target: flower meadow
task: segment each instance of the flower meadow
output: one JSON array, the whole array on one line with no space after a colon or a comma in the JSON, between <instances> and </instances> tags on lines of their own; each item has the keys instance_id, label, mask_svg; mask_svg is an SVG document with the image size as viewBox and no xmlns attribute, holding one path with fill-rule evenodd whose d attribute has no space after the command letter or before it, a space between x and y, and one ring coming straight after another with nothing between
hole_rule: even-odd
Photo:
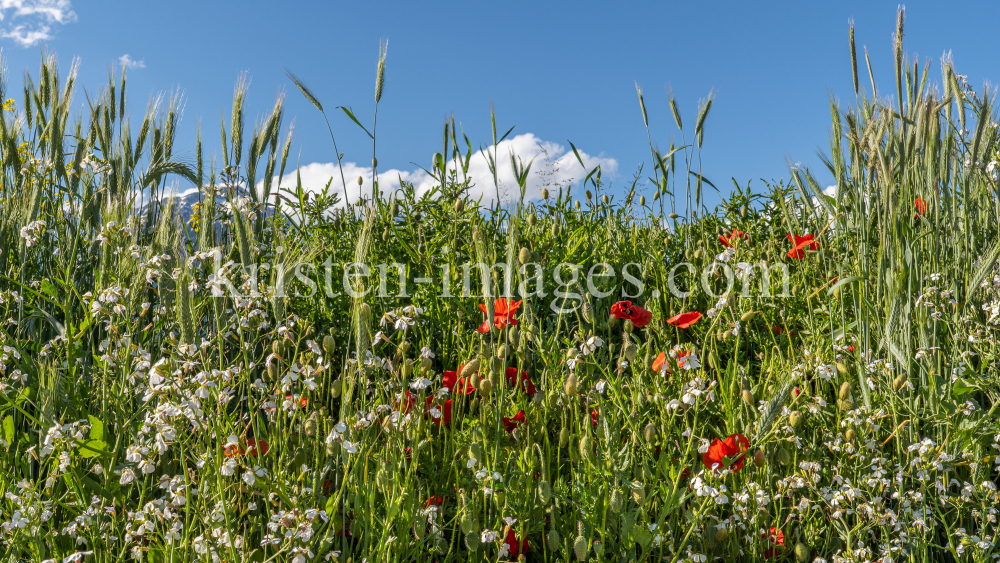
<instances>
[{"instance_id":1,"label":"flower meadow","mask_svg":"<svg viewBox=\"0 0 1000 563\"><path fill-rule=\"evenodd\" d=\"M831 144L824 158L837 190L824 192L810 170L792 167L789 181L739 185L710 210L703 191L715 187L697 168L711 98L700 105L693 131L672 99L673 123L649 123L641 90L640 111L651 134L669 126L691 141L664 151L649 143L654 166L613 190L596 168L574 185L547 185L540 200L524 199L526 180L547 164L513 161L518 186L521 193L488 206L469 197L471 143L450 119L430 169L439 185L428 193L383 179L359 202L341 201L348 178L336 177L320 193L282 184L292 139L281 99L251 129L244 114L245 80L236 84L232 115L221 123L221 149L203 151L201 131L190 163L173 151L180 101L168 99L130 120L125 74L114 74L79 116L71 112L76 67L62 76L54 56L44 56L38 76L26 75L23 96L6 91L0 130L0 402L0 529L4 561L369 561L991 561L997 558L1000 373L998 133L990 91L976 92L945 58L939 83L904 54L899 14L894 101L860 85L852 28L850 38L856 99L846 106L831 100ZM200 187L199 202L187 214L172 194L185 183ZM326 116L322 103L294 76L298 90ZM382 100L385 49L377 73L376 104ZM498 265L465 277L469 263ZM497 154L482 148L496 171ZM371 276L351 274L367 263Z\"/></svg>"}]
</instances>

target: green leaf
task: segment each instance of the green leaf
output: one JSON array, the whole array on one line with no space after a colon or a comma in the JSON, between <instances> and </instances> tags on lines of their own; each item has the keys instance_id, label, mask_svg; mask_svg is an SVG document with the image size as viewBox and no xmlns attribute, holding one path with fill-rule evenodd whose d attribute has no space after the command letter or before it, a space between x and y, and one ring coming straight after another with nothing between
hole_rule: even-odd
<instances>
[{"instance_id":1,"label":"green leaf","mask_svg":"<svg viewBox=\"0 0 1000 563\"><path fill-rule=\"evenodd\" d=\"M14 442L15 433L15 429L14 422L12 416L8 416L3 419L3 426L4 438L8 444Z\"/></svg>"},{"instance_id":2,"label":"green leaf","mask_svg":"<svg viewBox=\"0 0 1000 563\"><path fill-rule=\"evenodd\" d=\"M110 454L107 448L108 446L104 441L92 439L81 442L78 448L79 455L83 458L91 458Z\"/></svg>"},{"instance_id":3,"label":"green leaf","mask_svg":"<svg viewBox=\"0 0 1000 563\"><path fill-rule=\"evenodd\" d=\"M863 277L857 276L853 276L840 280L828 289L827 295L832 297L839 288L844 285L850 283L864 279Z\"/></svg>"},{"instance_id":4,"label":"green leaf","mask_svg":"<svg viewBox=\"0 0 1000 563\"><path fill-rule=\"evenodd\" d=\"M955 382L952 390L953 394L956 398L976 390L977 388L974 384L964 379L960 379Z\"/></svg>"},{"instance_id":5,"label":"green leaf","mask_svg":"<svg viewBox=\"0 0 1000 563\"><path fill-rule=\"evenodd\" d=\"M373 135L369 132L367 130L359 121L354 115L350 108L343 106L337 106L343 110L346 115L360 127L361 127L370 138L374 139Z\"/></svg>"},{"instance_id":6,"label":"green leaf","mask_svg":"<svg viewBox=\"0 0 1000 563\"><path fill-rule=\"evenodd\" d=\"M100 441L104 440L104 423L92 415L87 415L91 425L90 435L91 439Z\"/></svg>"}]
</instances>

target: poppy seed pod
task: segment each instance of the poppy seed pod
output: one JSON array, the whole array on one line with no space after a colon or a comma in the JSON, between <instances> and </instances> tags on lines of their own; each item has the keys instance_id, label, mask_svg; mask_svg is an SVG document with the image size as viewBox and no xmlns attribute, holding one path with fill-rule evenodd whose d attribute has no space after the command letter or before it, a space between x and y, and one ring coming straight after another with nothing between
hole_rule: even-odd
<instances>
[{"instance_id":1,"label":"poppy seed pod","mask_svg":"<svg viewBox=\"0 0 1000 563\"><path fill-rule=\"evenodd\" d=\"M332 335L326 335L323 339L323 348L326 353L332 355L335 349L336 345L336 341Z\"/></svg>"},{"instance_id":2,"label":"poppy seed pod","mask_svg":"<svg viewBox=\"0 0 1000 563\"><path fill-rule=\"evenodd\" d=\"M572 397L576 395L578 390L578 382L577 378L575 374L570 374L567 378L564 384L564 390L566 395Z\"/></svg>"},{"instance_id":3,"label":"poppy seed pod","mask_svg":"<svg viewBox=\"0 0 1000 563\"><path fill-rule=\"evenodd\" d=\"M561 537L557 530L553 528L548 533L546 537L546 541L548 549L553 552L559 551L562 545L561 541Z\"/></svg>"},{"instance_id":4,"label":"poppy seed pod","mask_svg":"<svg viewBox=\"0 0 1000 563\"><path fill-rule=\"evenodd\" d=\"M518 259L521 264L526 264L530 262L531 254L529 250L525 247L521 247L518 254Z\"/></svg>"},{"instance_id":5,"label":"poppy seed pod","mask_svg":"<svg viewBox=\"0 0 1000 563\"><path fill-rule=\"evenodd\" d=\"M850 382L844 381L840 387L838 395L839 399L843 400L847 400L850 396L851 388Z\"/></svg>"}]
</instances>

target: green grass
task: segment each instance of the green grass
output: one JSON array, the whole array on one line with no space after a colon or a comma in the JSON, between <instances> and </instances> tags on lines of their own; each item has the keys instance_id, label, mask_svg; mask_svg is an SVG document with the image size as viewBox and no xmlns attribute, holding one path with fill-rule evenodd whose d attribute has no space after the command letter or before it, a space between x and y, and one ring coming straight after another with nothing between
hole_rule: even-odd
<instances>
[{"instance_id":1,"label":"green grass","mask_svg":"<svg viewBox=\"0 0 1000 563\"><path fill-rule=\"evenodd\" d=\"M831 100L831 145L824 159L837 184L835 196L824 195L810 171L796 168L762 192L738 185L715 209L706 209L699 155L712 96L705 100L680 146L662 152L650 134L653 185L609 193L597 169L575 186L549 186L543 200L518 199L486 208L470 198L465 171L472 147L449 120L432 171L439 185L426 195L382 181L360 204L339 205L348 178L334 178L321 194L272 182L285 173L292 134L282 133L283 99L252 128L244 126L245 79L238 80L231 119L221 125L221 152L205 157L199 132L195 163L181 162L173 153L177 99L147 109L137 132L130 129L123 73L78 116L70 113L75 68L63 79L53 56L5 106L0 124L0 312L3 320L1 481L4 560L57 560L87 551L86 561L497 561L516 536L526 561L777 560L824 561L981 561L994 559L996 533L1000 326L998 139L990 91L976 93L945 60L938 86L897 41L897 103L862 92L854 59L856 98L847 107ZM513 284L545 291L525 298L507 328L476 332L507 280L470 271L467 295L463 264L506 264ZM205 186L203 202L186 225L171 205L156 206L179 182ZM644 288L634 301L653 315L641 328L610 316L614 303ZM777 277L779 263L788 266L789 294L760 290L762 265ZM746 292L739 280L724 300L724 266L755 265ZM447 376L470 364L470 395L440 392ZM343 291L344 263L369 263L376 275L353 281L354 297ZM245 297L212 297L219 267ZM588 287L585 273L604 262L620 273ZM578 284L556 284L562 263L581 266ZM543 165L515 162L520 189ZM686 311L705 315L688 329L667 320ZM814 235L797 259L788 235ZM735 230L746 234L728 252L718 238ZM401 263L409 296L400 297L399 272L376 265ZM376 101L381 103L385 63L384 46L378 65ZM705 448L709 455L729 453L715 471L705 466ZM324 105L294 76L299 89L322 113ZM537 392L504 372L522 369ZM671 100L674 125L682 129L682 110ZM424 413L444 411L451 400L447 424ZM324 292L328 262L335 295Z\"/></svg>"}]
</instances>

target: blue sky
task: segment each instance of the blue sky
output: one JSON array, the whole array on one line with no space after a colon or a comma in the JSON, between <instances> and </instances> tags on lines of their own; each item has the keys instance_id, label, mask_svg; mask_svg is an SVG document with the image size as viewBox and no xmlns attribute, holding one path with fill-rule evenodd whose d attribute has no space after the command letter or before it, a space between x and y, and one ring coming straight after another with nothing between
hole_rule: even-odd
<instances>
[{"instance_id":1,"label":"blue sky","mask_svg":"<svg viewBox=\"0 0 1000 563\"><path fill-rule=\"evenodd\" d=\"M219 151L219 113L228 114L236 76L245 70L251 78L248 116L264 115L281 89L287 91L287 117L296 120L294 151L312 184L332 172L333 150L322 118L283 74L287 67L307 83L327 108L349 104L367 126L371 121L379 41L389 40L385 90L379 109L379 168L419 183L424 180L414 163L429 168L432 153L441 149L441 123L453 112L475 146L490 144L489 107L492 99L501 131L516 124L517 141L501 148L500 155L513 148L528 160L542 143L560 170L553 177L563 182L582 176L574 158L566 155L569 139L585 154L588 165L602 163L616 188L628 183L640 163L650 175L648 146L635 91L636 81L644 89L652 136L663 147L680 138L669 112L665 87L670 86L677 98L690 140L699 101L713 90L717 96L706 127L702 164L705 176L727 193L733 181L788 178L786 160L801 162L827 178L815 153L829 143L829 94L848 104L854 101L847 41L848 19L855 19L858 48L867 45L881 94L894 92L891 40L897 4L892 2L503 2L314 2L205 1L139 2L60 0L0 0L0 35L9 88L19 88L24 69L36 74L42 46L58 54L64 71L74 56L82 59L76 101L82 108L85 88L93 98L104 86L109 64L120 67L124 54L137 64L129 70L128 88L133 117L138 118L149 97L179 87L186 103L176 150L192 158L196 122L203 122L207 149ZM956 2L945 8L929 1L907 3L905 50L935 64L930 75L937 80L941 54L952 50L958 71L978 87L996 71L1000 43L991 40L1000 5ZM369 140L345 115L327 110L351 176L364 175L372 154ZM861 87L871 92L862 66Z\"/></svg>"}]
</instances>

